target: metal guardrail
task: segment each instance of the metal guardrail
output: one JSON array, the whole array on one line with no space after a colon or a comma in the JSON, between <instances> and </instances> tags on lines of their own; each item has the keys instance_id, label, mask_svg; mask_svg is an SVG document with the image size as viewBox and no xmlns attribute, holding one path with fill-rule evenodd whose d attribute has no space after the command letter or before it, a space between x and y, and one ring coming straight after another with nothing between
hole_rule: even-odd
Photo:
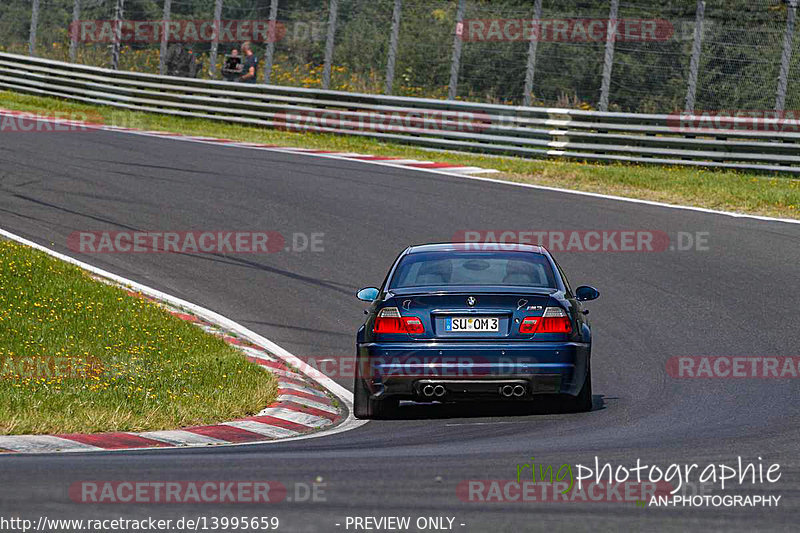
<instances>
[{"instance_id":1,"label":"metal guardrail","mask_svg":"<svg viewBox=\"0 0 800 533\"><path fill-rule=\"evenodd\" d=\"M433 148L540 158L565 158L578 160L665 164L800 173L800 116L795 131L779 131L787 125L780 118L755 120L744 118L716 119L718 128L696 128L706 118L689 115L639 114L496 105L467 102L364 94L269 85L245 84L182 78L100 68L0 52L0 88L37 95L50 96L132 110L292 130L355 135Z\"/></svg>"}]
</instances>

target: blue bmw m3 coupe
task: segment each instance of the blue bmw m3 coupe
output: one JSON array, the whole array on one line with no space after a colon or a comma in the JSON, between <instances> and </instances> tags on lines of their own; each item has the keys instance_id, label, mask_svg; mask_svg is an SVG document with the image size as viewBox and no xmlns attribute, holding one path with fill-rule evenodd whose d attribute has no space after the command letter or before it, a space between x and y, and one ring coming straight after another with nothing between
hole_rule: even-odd
<instances>
[{"instance_id":1,"label":"blue bmw m3 coupe","mask_svg":"<svg viewBox=\"0 0 800 533\"><path fill-rule=\"evenodd\" d=\"M358 291L357 298L371 303L365 322L357 334L357 359L354 388L354 415L359 418L384 418L394 413L401 399L422 402L454 402L467 400L534 401L547 396L560 399L567 411L589 411L592 406L591 369L591 329L582 303L600 296L595 288L582 285L573 291L563 272L549 252L541 246L510 244L447 243L410 246L397 257L381 288L369 287Z\"/></svg>"}]
</instances>

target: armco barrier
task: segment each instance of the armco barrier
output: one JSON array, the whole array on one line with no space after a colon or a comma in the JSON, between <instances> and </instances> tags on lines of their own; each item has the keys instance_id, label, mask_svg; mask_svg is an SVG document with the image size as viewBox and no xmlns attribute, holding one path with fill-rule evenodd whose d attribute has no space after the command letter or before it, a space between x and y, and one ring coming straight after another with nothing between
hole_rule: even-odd
<instances>
[{"instance_id":1,"label":"armco barrier","mask_svg":"<svg viewBox=\"0 0 800 533\"><path fill-rule=\"evenodd\" d=\"M796 131L786 127L786 120L763 118L756 121L740 118L716 119L715 129L690 127L702 119L695 116L601 112L567 109L507 106L455 101L364 94L269 85L257 85L182 78L99 68L0 52L0 89L177 116L195 117L276 128L355 135L434 148L529 157L685 165L800 173L800 120Z\"/></svg>"}]
</instances>

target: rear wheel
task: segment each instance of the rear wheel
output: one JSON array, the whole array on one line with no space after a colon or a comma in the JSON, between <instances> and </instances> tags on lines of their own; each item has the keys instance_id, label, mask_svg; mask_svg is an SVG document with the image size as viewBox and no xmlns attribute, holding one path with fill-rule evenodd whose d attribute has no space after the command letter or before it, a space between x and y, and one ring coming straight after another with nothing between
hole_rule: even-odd
<instances>
[{"instance_id":1,"label":"rear wheel","mask_svg":"<svg viewBox=\"0 0 800 533\"><path fill-rule=\"evenodd\" d=\"M569 412L586 412L591 411L593 404L592 397L591 366L589 368L582 388L577 396L568 400L568 408Z\"/></svg>"},{"instance_id":2,"label":"rear wheel","mask_svg":"<svg viewBox=\"0 0 800 533\"><path fill-rule=\"evenodd\" d=\"M356 377L354 384L354 417L361 419L380 419L389 418L395 411L399 404L397 400L392 398L378 399L372 398L370 392L362 378Z\"/></svg>"}]
</instances>

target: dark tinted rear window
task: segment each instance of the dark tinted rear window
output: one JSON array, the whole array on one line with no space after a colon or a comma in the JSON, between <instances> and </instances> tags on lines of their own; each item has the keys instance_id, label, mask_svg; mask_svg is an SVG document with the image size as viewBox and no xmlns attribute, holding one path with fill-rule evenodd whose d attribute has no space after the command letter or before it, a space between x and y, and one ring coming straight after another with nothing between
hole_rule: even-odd
<instances>
[{"instance_id":1,"label":"dark tinted rear window","mask_svg":"<svg viewBox=\"0 0 800 533\"><path fill-rule=\"evenodd\" d=\"M442 252L425 252L409 254L403 257L390 283L389 288L402 288L428 286L484 285L527 286L549 288L556 288L553 272L548 260L544 255L528 252L508 252L444 251Z\"/></svg>"}]
</instances>

